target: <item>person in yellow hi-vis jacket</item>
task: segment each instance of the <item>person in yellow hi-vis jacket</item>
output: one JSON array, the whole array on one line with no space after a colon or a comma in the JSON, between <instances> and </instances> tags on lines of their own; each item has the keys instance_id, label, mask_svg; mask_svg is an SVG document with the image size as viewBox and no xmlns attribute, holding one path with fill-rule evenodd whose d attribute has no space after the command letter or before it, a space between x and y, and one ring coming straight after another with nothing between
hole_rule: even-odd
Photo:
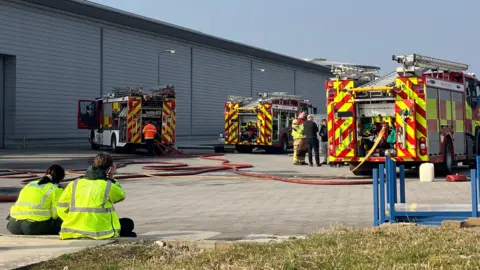
<instances>
[{"instance_id":1,"label":"person in yellow hi-vis jacket","mask_svg":"<svg viewBox=\"0 0 480 270\"><path fill-rule=\"evenodd\" d=\"M57 203L64 189L59 186L59 182L65 178L65 170L59 165L54 164L48 168L45 175L38 181L33 181L23 187L15 204L11 208L8 218L7 230L13 234L18 235L54 235L59 233L62 220L58 217L57 210Z\"/></svg>"},{"instance_id":2,"label":"person in yellow hi-vis jacket","mask_svg":"<svg viewBox=\"0 0 480 270\"><path fill-rule=\"evenodd\" d=\"M304 134L303 125L300 125L298 119L294 119L292 122L292 136L294 140L294 152L293 157L294 165L306 165L305 159L306 149L305 149L307 145L306 140L306 138Z\"/></svg>"},{"instance_id":3,"label":"person in yellow hi-vis jacket","mask_svg":"<svg viewBox=\"0 0 480 270\"><path fill-rule=\"evenodd\" d=\"M85 176L68 184L59 200L58 205L58 214L63 220L60 232L60 239L75 239L79 238L106 239L120 236L133 237L137 235L133 232L134 224L132 220L128 218L119 218L114 208L113 204L117 203L124 200L126 196L124 191L118 181L114 180L115 167L111 155L104 153L100 153L95 157L93 165L86 170Z\"/></svg>"}]
</instances>

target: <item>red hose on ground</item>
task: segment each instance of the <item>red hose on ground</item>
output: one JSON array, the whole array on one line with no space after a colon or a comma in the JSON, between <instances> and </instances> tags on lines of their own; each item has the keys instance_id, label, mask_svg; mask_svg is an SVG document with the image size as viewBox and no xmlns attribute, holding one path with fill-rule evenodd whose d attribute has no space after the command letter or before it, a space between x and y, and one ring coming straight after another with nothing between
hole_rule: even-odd
<instances>
[{"instance_id":1,"label":"red hose on ground","mask_svg":"<svg viewBox=\"0 0 480 270\"><path fill-rule=\"evenodd\" d=\"M142 161L126 161L122 163L121 161L129 158L116 158L117 168L122 168L131 165L135 165L144 164L142 170L161 171L168 171L164 173L143 174L145 173L133 174L120 174L116 175L115 179L129 179L155 177L180 176L195 175L212 172L223 171L228 170L238 175L249 177L265 179L297 184L318 185L361 185L372 184L372 180L363 180L371 177L354 177L361 180L346 180L347 178L343 176L327 177L309 180L300 178L289 178L261 173L242 171L240 169L252 168L253 164L239 163L232 163L227 159L219 157L224 154L212 154L200 155L186 154L172 147L161 145L166 149L175 154L167 156L170 158L195 158L197 157L201 159L221 162L221 166L191 166L182 162ZM39 179L45 172L38 170L0 170L0 178L17 179L22 179L20 183L24 185L30 182ZM76 174L79 176L73 178L65 179L61 182L68 182L76 179L82 175L85 170L81 169L67 171L68 174ZM15 202L18 197L16 194L11 196L0 196L0 202ZM89 158L89 163L93 163L93 158Z\"/></svg>"}]
</instances>

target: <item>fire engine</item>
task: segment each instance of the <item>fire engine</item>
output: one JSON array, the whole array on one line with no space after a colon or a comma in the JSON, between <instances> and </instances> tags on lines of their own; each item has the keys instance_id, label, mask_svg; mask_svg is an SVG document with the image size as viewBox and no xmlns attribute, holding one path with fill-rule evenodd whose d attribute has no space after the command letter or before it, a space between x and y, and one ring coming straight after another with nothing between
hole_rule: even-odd
<instances>
[{"instance_id":1,"label":"fire engine","mask_svg":"<svg viewBox=\"0 0 480 270\"><path fill-rule=\"evenodd\" d=\"M225 145L235 145L238 152L245 153L251 152L255 147L262 148L268 152L280 152L285 153L288 149L293 147L293 139L291 135L291 127L293 119L296 119L301 112L308 114L312 114L317 113L317 109L308 101L296 95L291 95L285 92L273 92L271 93L259 93L259 98L236 96L229 96L228 100L225 104L225 133L224 135Z\"/></svg>"},{"instance_id":2,"label":"fire engine","mask_svg":"<svg viewBox=\"0 0 480 270\"><path fill-rule=\"evenodd\" d=\"M329 160L332 164L341 163L350 163L351 169L364 161L364 165L354 174L370 174L375 163L384 162L386 156L391 157L408 168L418 168L421 163L430 162L435 164L436 171L445 174L451 173L453 167L459 163L471 165L475 164L475 155L480 152L480 114L476 99L480 94L480 82L473 73L466 73L469 65L416 54L408 54L401 56L393 56L392 59L400 64L396 71L379 78L363 70L348 72L340 69L336 76L326 82L327 109L329 134ZM379 138L380 130L384 135ZM372 148L377 143L376 147Z\"/></svg>"},{"instance_id":3,"label":"fire engine","mask_svg":"<svg viewBox=\"0 0 480 270\"><path fill-rule=\"evenodd\" d=\"M98 149L102 146L109 146L114 152L123 149L133 152L138 148L144 148L144 140L142 132L146 121L150 121L158 129L158 135L155 141L168 146L173 146L175 143L175 130L176 108L175 87L172 85L168 85L164 88L152 89L150 93L144 93L143 88L136 88L122 87L114 88L112 92L94 100L78 100L78 110L77 129L90 129L89 139L92 149Z\"/></svg>"}]
</instances>

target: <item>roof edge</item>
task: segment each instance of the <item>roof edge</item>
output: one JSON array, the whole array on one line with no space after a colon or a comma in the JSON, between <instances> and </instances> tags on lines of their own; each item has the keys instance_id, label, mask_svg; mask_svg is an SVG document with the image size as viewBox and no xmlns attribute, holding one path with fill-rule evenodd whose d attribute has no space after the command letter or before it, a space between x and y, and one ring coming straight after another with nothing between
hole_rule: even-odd
<instances>
[{"instance_id":1,"label":"roof edge","mask_svg":"<svg viewBox=\"0 0 480 270\"><path fill-rule=\"evenodd\" d=\"M293 57L288 56L225 39L190 29L178 26L150 18L85 0L22 0L22 1L59 10L112 23L143 30L161 35L167 36L182 40L238 53L262 59L280 63L309 70L330 74L330 68Z\"/></svg>"}]
</instances>

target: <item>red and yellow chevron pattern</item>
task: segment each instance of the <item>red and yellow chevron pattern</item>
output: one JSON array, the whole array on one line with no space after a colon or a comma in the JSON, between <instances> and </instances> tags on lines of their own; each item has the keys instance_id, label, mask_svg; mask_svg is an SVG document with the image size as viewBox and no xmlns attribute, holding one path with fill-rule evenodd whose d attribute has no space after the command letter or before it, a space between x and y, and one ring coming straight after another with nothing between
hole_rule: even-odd
<instances>
[{"instance_id":1,"label":"red and yellow chevron pattern","mask_svg":"<svg viewBox=\"0 0 480 270\"><path fill-rule=\"evenodd\" d=\"M141 117L142 111L141 109L142 101L141 97L130 97L128 101L128 106L127 129L127 143L141 143L142 128L142 124Z\"/></svg>"},{"instance_id":2,"label":"red and yellow chevron pattern","mask_svg":"<svg viewBox=\"0 0 480 270\"><path fill-rule=\"evenodd\" d=\"M258 105L257 120L260 129L260 133L257 140L257 143L263 145L272 145L272 110L272 104L262 103Z\"/></svg>"},{"instance_id":3,"label":"red and yellow chevron pattern","mask_svg":"<svg viewBox=\"0 0 480 270\"><path fill-rule=\"evenodd\" d=\"M238 135L239 127L239 114L238 110L240 104L236 103L227 102L225 105L225 144L237 144L239 140L239 133Z\"/></svg>"},{"instance_id":4,"label":"red and yellow chevron pattern","mask_svg":"<svg viewBox=\"0 0 480 270\"><path fill-rule=\"evenodd\" d=\"M353 96L348 92L342 90L347 89L354 88L354 82L351 80L337 80L332 83L332 87L328 88L329 82L327 82L327 114L328 128L329 152L329 160L334 163L336 159L340 158L345 161L355 156L355 150L353 146L355 142L354 104L353 101L354 101ZM338 112L343 113L347 112L352 114L352 117L337 117Z\"/></svg>"},{"instance_id":5,"label":"red and yellow chevron pattern","mask_svg":"<svg viewBox=\"0 0 480 270\"><path fill-rule=\"evenodd\" d=\"M168 98L163 101L162 118L162 128L161 137L162 143L167 144L174 144L175 140L176 132L176 100L172 98Z\"/></svg>"},{"instance_id":6,"label":"red and yellow chevron pattern","mask_svg":"<svg viewBox=\"0 0 480 270\"><path fill-rule=\"evenodd\" d=\"M412 161L416 160L429 161L428 150L424 156L420 152L417 141L423 137L428 140L427 135L427 127L426 104L425 96L426 88L423 78L413 77L398 77L396 80L396 101L395 105L396 113L397 143L397 159L404 161ZM405 109L410 110L413 114L403 120L399 113L400 111ZM403 141L403 138L397 136L403 133L403 129L405 129L405 145L402 145Z\"/></svg>"}]
</instances>

